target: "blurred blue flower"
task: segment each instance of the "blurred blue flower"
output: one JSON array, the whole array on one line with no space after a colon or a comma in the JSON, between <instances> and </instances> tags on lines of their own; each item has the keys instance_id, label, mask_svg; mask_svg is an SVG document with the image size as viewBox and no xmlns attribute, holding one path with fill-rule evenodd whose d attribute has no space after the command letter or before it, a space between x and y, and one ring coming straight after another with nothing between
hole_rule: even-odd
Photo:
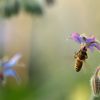
<instances>
[{"instance_id":1,"label":"blurred blue flower","mask_svg":"<svg viewBox=\"0 0 100 100\"><path fill-rule=\"evenodd\" d=\"M20 78L14 69L11 68L13 67L17 64L21 57L21 54L15 54L10 60L6 61L1 61L0 64L1 69L0 74L0 80L5 80L7 76L8 78L10 76L15 78L18 83L19 83Z\"/></svg>"},{"instance_id":2,"label":"blurred blue flower","mask_svg":"<svg viewBox=\"0 0 100 100\"><path fill-rule=\"evenodd\" d=\"M100 49L100 44L96 39L94 35L88 36L86 34L82 34L80 35L79 33L75 32L71 34L71 39L80 44L83 44L84 45L92 51L94 50L94 47L98 49L99 51Z\"/></svg>"}]
</instances>

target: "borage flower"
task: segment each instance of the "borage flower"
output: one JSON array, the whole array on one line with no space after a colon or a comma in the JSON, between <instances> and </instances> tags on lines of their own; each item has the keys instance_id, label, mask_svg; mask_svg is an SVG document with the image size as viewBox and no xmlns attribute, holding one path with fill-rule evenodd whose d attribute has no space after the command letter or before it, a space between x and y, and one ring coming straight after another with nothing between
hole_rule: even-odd
<instances>
[{"instance_id":1,"label":"borage flower","mask_svg":"<svg viewBox=\"0 0 100 100\"><path fill-rule=\"evenodd\" d=\"M92 51L94 50L94 47L98 49L99 51L100 49L100 44L97 40L94 35L88 36L85 34L80 34L75 32L71 34L71 39L80 44L83 46L85 46Z\"/></svg>"},{"instance_id":2,"label":"borage flower","mask_svg":"<svg viewBox=\"0 0 100 100\"><path fill-rule=\"evenodd\" d=\"M15 54L10 60L6 61L1 61L0 65L1 69L0 74L0 82L1 80L4 84L6 82L6 78L10 76L15 78L18 84L20 80L20 78L17 73L14 69L12 69L18 62L20 60L21 56L20 54Z\"/></svg>"}]
</instances>

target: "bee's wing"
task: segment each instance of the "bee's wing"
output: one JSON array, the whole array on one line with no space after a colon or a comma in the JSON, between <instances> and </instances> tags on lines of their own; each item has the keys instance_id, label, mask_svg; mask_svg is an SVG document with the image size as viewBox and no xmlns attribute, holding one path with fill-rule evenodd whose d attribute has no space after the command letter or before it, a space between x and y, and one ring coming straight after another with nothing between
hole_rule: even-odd
<instances>
[{"instance_id":1,"label":"bee's wing","mask_svg":"<svg viewBox=\"0 0 100 100\"><path fill-rule=\"evenodd\" d=\"M18 62L21 57L21 54L15 54L9 61L3 64L4 69L5 68L9 68L15 66Z\"/></svg>"},{"instance_id":2,"label":"bee's wing","mask_svg":"<svg viewBox=\"0 0 100 100\"><path fill-rule=\"evenodd\" d=\"M91 73L92 72L92 68L91 65L92 67L91 63L87 62L89 61L84 61L83 65L83 69L84 73Z\"/></svg>"}]
</instances>

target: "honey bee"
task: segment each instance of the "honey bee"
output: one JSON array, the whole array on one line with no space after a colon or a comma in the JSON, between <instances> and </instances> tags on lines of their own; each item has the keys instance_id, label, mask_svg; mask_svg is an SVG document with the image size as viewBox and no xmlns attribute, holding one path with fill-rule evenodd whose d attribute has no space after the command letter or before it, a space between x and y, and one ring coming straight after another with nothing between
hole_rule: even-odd
<instances>
[{"instance_id":1,"label":"honey bee","mask_svg":"<svg viewBox=\"0 0 100 100\"><path fill-rule=\"evenodd\" d=\"M88 58L87 51L87 49L85 45L84 47L82 47L76 54L75 52L74 58L76 59L75 68L78 73L81 69L85 60Z\"/></svg>"},{"instance_id":2,"label":"honey bee","mask_svg":"<svg viewBox=\"0 0 100 100\"><path fill-rule=\"evenodd\" d=\"M94 51L94 47L98 50L100 50L100 42L96 39L94 35L87 36L86 34L78 34L77 32L73 32L71 35L71 39L80 44L80 48L78 52L77 53L76 52L74 56L76 63L75 61L75 66L74 66L77 72L79 72L81 69L82 68L83 64L88 57L87 52L88 48L90 51Z\"/></svg>"},{"instance_id":3,"label":"honey bee","mask_svg":"<svg viewBox=\"0 0 100 100\"><path fill-rule=\"evenodd\" d=\"M87 51L88 47L97 42L93 41L84 45L81 45L81 46L80 50L76 53L75 53L74 57L76 61L75 64L75 68L78 73L81 69L83 65L83 64L86 60L87 59L88 59Z\"/></svg>"}]
</instances>

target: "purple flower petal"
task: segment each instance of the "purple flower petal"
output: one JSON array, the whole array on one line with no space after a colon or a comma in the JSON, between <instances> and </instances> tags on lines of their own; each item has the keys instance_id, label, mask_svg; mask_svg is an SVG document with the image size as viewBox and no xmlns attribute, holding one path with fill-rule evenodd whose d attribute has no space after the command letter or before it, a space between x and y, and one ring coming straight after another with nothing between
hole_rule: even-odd
<instances>
[{"instance_id":1,"label":"purple flower petal","mask_svg":"<svg viewBox=\"0 0 100 100\"><path fill-rule=\"evenodd\" d=\"M95 37L94 36L90 37L85 36L87 35L81 34L81 35L75 32L73 34L72 32L71 38L75 41L81 44L82 43L89 43L95 41Z\"/></svg>"},{"instance_id":2,"label":"purple flower petal","mask_svg":"<svg viewBox=\"0 0 100 100\"><path fill-rule=\"evenodd\" d=\"M82 40L83 39L79 36L81 35L75 32L73 34L72 32L71 38L75 41L81 44Z\"/></svg>"},{"instance_id":3,"label":"purple flower petal","mask_svg":"<svg viewBox=\"0 0 100 100\"><path fill-rule=\"evenodd\" d=\"M100 50L100 44L98 43L94 45L96 46L95 47L99 50Z\"/></svg>"},{"instance_id":4,"label":"purple flower petal","mask_svg":"<svg viewBox=\"0 0 100 100\"><path fill-rule=\"evenodd\" d=\"M95 41L95 37L90 38L92 37L90 37L86 39L86 43L89 43Z\"/></svg>"},{"instance_id":5,"label":"purple flower petal","mask_svg":"<svg viewBox=\"0 0 100 100\"><path fill-rule=\"evenodd\" d=\"M73 34L72 32L71 38L75 41L81 44L82 43L86 45L87 47L88 48L92 51L94 51L94 47L98 49L99 51L100 49L100 43L97 42L95 36L91 35L92 36L88 36L84 34L81 34L81 35L76 32L74 32Z\"/></svg>"},{"instance_id":6,"label":"purple flower petal","mask_svg":"<svg viewBox=\"0 0 100 100\"><path fill-rule=\"evenodd\" d=\"M92 46L87 47L89 48L92 53L94 51L94 47Z\"/></svg>"},{"instance_id":7,"label":"purple flower petal","mask_svg":"<svg viewBox=\"0 0 100 100\"><path fill-rule=\"evenodd\" d=\"M100 44L96 42L94 43L93 43L87 48L92 49L95 47L99 50L100 50Z\"/></svg>"}]
</instances>

